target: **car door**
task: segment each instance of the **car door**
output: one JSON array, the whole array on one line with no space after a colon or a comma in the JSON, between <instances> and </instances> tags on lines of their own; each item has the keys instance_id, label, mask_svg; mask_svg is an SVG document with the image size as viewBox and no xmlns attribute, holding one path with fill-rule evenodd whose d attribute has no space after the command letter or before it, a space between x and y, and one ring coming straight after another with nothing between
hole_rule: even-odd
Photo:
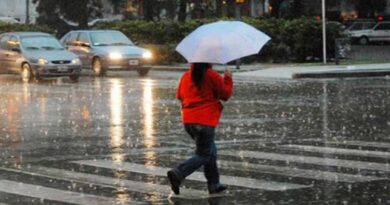
<instances>
[{"instance_id":1,"label":"car door","mask_svg":"<svg viewBox=\"0 0 390 205\"><path fill-rule=\"evenodd\" d=\"M390 38L388 36L390 35L389 30L390 32L390 24L388 23L379 23L374 29L371 36L370 41L384 41L388 39Z\"/></svg>"},{"instance_id":2,"label":"car door","mask_svg":"<svg viewBox=\"0 0 390 205\"><path fill-rule=\"evenodd\" d=\"M9 70L15 73L19 73L21 69L20 60L20 59L22 56L21 52L19 39L15 36L10 36L10 38L8 42L8 48L5 57L6 66L10 69Z\"/></svg>"},{"instance_id":3,"label":"car door","mask_svg":"<svg viewBox=\"0 0 390 205\"><path fill-rule=\"evenodd\" d=\"M382 41L390 41L390 22L385 22L387 23L382 23L384 24L383 29L383 34Z\"/></svg>"},{"instance_id":4,"label":"car door","mask_svg":"<svg viewBox=\"0 0 390 205\"><path fill-rule=\"evenodd\" d=\"M90 35L86 32L80 32L79 36L78 34L77 44L78 50L77 48L78 55L84 67L90 67L91 63L90 57L91 53L91 44L89 36Z\"/></svg>"},{"instance_id":5,"label":"car door","mask_svg":"<svg viewBox=\"0 0 390 205\"><path fill-rule=\"evenodd\" d=\"M6 35L2 35L0 38L0 73L7 73L7 66L5 64L5 58L7 51L8 45L8 41L10 37L11 36Z\"/></svg>"},{"instance_id":6,"label":"car door","mask_svg":"<svg viewBox=\"0 0 390 205\"><path fill-rule=\"evenodd\" d=\"M69 51L75 54L79 57L80 57L79 49L78 45L77 40L79 33L80 32L71 32L65 36L63 41L62 42L65 48Z\"/></svg>"}]
</instances>

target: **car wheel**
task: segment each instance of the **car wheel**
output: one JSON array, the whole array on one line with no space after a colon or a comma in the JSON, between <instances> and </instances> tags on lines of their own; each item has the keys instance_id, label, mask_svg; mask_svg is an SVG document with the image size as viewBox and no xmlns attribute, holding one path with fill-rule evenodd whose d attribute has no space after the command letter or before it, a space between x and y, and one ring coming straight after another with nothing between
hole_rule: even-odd
<instances>
[{"instance_id":1,"label":"car wheel","mask_svg":"<svg viewBox=\"0 0 390 205\"><path fill-rule=\"evenodd\" d=\"M69 79L72 80L70 81L75 83L79 81L79 75L72 75L70 77L69 75Z\"/></svg>"},{"instance_id":2,"label":"car wheel","mask_svg":"<svg viewBox=\"0 0 390 205\"><path fill-rule=\"evenodd\" d=\"M21 77L22 81L26 83L31 82L33 78L33 74L31 68L31 67L28 63L24 63L22 66Z\"/></svg>"},{"instance_id":3,"label":"car wheel","mask_svg":"<svg viewBox=\"0 0 390 205\"><path fill-rule=\"evenodd\" d=\"M92 63L92 69L96 77L97 76L104 76L105 72L105 69L104 69L101 61L100 58L94 58L93 62Z\"/></svg>"},{"instance_id":4,"label":"car wheel","mask_svg":"<svg viewBox=\"0 0 390 205\"><path fill-rule=\"evenodd\" d=\"M150 69L148 68L140 68L138 69L137 70L137 71L140 77L141 76L146 76L148 73Z\"/></svg>"},{"instance_id":5,"label":"car wheel","mask_svg":"<svg viewBox=\"0 0 390 205\"><path fill-rule=\"evenodd\" d=\"M368 38L364 36L362 37L360 37L358 41L360 45L367 45L369 42Z\"/></svg>"}]
</instances>

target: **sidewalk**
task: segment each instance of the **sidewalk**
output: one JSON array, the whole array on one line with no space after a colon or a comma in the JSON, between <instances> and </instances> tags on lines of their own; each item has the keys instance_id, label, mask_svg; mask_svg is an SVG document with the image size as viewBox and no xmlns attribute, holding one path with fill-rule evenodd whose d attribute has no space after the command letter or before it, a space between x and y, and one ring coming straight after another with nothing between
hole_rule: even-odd
<instances>
[{"instance_id":1,"label":"sidewalk","mask_svg":"<svg viewBox=\"0 0 390 205\"><path fill-rule=\"evenodd\" d=\"M268 78L285 79L308 78L323 78L366 77L385 76L390 75L390 63L384 63L380 64L369 64L347 65L336 65L300 66L289 64L284 65L276 64L261 64L241 65L239 70L236 69L234 65L224 66L214 66L214 69L222 73L226 66L233 72L235 73L234 76L241 77ZM188 69L189 65L187 64L181 64L183 65L169 66L156 66L152 68L156 70L177 71L183 71Z\"/></svg>"}]
</instances>

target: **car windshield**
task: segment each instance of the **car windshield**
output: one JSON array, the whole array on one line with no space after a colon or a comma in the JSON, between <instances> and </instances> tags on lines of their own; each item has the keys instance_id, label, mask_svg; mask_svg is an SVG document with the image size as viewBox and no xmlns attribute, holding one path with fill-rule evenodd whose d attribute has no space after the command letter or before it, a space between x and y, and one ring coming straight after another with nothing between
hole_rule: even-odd
<instances>
[{"instance_id":1,"label":"car windshield","mask_svg":"<svg viewBox=\"0 0 390 205\"><path fill-rule=\"evenodd\" d=\"M367 22L368 23L358 23L352 24L349 28L349 30L359 30L370 29L374 27L375 25L375 23L371 23Z\"/></svg>"},{"instance_id":2,"label":"car windshield","mask_svg":"<svg viewBox=\"0 0 390 205\"><path fill-rule=\"evenodd\" d=\"M53 37L47 36L27 36L21 38L21 44L23 48L30 50L62 50L64 49L58 40Z\"/></svg>"},{"instance_id":3,"label":"car windshield","mask_svg":"<svg viewBox=\"0 0 390 205\"><path fill-rule=\"evenodd\" d=\"M116 45L120 46L125 45L134 45L132 41L126 37L123 33L117 32L93 32L95 33L91 33L91 37L92 43L94 46L111 46Z\"/></svg>"}]
</instances>

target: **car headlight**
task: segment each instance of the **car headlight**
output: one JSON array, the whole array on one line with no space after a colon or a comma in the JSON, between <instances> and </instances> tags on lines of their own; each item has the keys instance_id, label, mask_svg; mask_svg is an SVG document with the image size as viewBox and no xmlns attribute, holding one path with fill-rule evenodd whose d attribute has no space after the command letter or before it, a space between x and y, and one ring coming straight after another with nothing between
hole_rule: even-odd
<instances>
[{"instance_id":1,"label":"car headlight","mask_svg":"<svg viewBox=\"0 0 390 205\"><path fill-rule=\"evenodd\" d=\"M48 64L48 60L47 60L43 58L39 58L37 62L38 62L39 65L44 65Z\"/></svg>"},{"instance_id":2,"label":"car headlight","mask_svg":"<svg viewBox=\"0 0 390 205\"><path fill-rule=\"evenodd\" d=\"M109 58L112 60L117 60L122 59L122 54L121 54L117 52L113 52L109 54Z\"/></svg>"},{"instance_id":3,"label":"car headlight","mask_svg":"<svg viewBox=\"0 0 390 205\"><path fill-rule=\"evenodd\" d=\"M76 58L72 60L72 64L78 65L82 63L81 62L79 58Z\"/></svg>"},{"instance_id":4,"label":"car headlight","mask_svg":"<svg viewBox=\"0 0 390 205\"><path fill-rule=\"evenodd\" d=\"M152 53L149 51L147 51L142 54L142 58L147 59L151 59L152 57Z\"/></svg>"}]
</instances>

